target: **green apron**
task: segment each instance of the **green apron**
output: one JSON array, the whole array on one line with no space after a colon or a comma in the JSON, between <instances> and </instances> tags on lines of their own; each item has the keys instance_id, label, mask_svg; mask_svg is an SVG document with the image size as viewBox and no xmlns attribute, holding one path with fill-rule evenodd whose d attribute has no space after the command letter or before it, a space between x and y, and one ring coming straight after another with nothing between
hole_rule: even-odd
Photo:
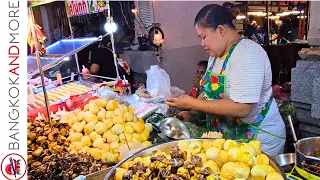
<instances>
[{"instance_id":1,"label":"green apron","mask_svg":"<svg viewBox=\"0 0 320 180\"><path fill-rule=\"evenodd\" d=\"M243 142L248 142L252 140L255 140L258 134L258 131L262 131L273 136L283 139L286 139L284 138L259 128L260 125L266 116L271 106L273 100L273 96L271 96L266 104L261 111L257 117L253 122L254 123L248 124L243 122L238 118L232 118L232 120L224 119L221 122L220 117L209 115L206 116L206 124L207 128L211 131L215 131L222 132L224 136L224 138L229 139L239 140ZM238 42L232 46L224 60L224 62L219 74L213 74L212 71L214 65L216 61L216 57L210 67L208 68L204 77L200 80L200 84L202 87L202 91L204 92L204 96L206 100L214 100L225 99L226 93L226 78L224 74L228 61L236 45L244 38L240 38Z\"/></svg>"}]
</instances>

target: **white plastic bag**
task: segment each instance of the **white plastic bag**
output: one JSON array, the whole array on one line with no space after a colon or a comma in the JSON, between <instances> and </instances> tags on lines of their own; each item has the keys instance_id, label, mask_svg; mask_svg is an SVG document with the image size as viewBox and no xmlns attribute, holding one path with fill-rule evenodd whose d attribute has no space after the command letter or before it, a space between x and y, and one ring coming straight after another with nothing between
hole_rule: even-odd
<instances>
[{"instance_id":1,"label":"white plastic bag","mask_svg":"<svg viewBox=\"0 0 320 180\"><path fill-rule=\"evenodd\" d=\"M158 66L156 65L152 65L149 70L146 71L147 75L147 83L146 81L147 90L150 94L152 97L163 96L166 98L171 96L171 92L170 89L171 87L170 82L170 78L166 71L162 69Z\"/></svg>"}]
</instances>

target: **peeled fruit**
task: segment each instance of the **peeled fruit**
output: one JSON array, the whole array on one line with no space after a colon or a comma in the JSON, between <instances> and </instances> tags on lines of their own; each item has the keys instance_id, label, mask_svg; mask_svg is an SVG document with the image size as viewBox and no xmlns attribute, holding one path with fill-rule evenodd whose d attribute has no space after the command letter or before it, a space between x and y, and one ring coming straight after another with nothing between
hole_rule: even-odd
<instances>
[{"instance_id":1,"label":"peeled fruit","mask_svg":"<svg viewBox=\"0 0 320 180\"><path fill-rule=\"evenodd\" d=\"M184 150L186 150L188 148L189 142L185 141L181 140L183 141L179 141L177 145L179 148L179 149Z\"/></svg>"},{"instance_id":2,"label":"peeled fruit","mask_svg":"<svg viewBox=\"0 0 320 180\"><path fill-rule=\"evenodd\" d=\"M77 120L80 121L84 120L83 116L84 112L80 111L77 115Z\"/></svg>"},{"instance_id":3,"label":"peeled fruit","mask_svg":"<svg viewBox=\"0 0 320 180\"><path fill-rule=\"evenodd\" d=\"M105 152L109 152L110 151L110 147L108 143L104 143L101 148L101 150Z\"/></svg>"},{"instance_id":4,"label":"peeled fruit","mask_svg":"<svg viewBox=\"0 0 320 180\"><path fill-rule=\"evenodd\" d=\"M228 152L228 161L233 161L233 162L237 161L237 157L239 148L237 147L233 147L229 149Z\"/></svg>"},{"instance_id":5,"label":"peeled fruit","mask_svg":"<svg viewBox=\"0 0 320 180\"><path fill-rule=\"evenodd\" d=\"M203 145L203 149L207 150L208 149L211 147L212 147L212 141L208 139L204 139L202 143Z\"/></svg>"},{"instance_id":6,"label":"peeled fruit","mask_svg":"<svg viewBox=\"0 0 320 180\"><path fill-rule=\"evenodd\" d=\"M106 124L102 122L98 122L95 126L95 130L98 134L102 134L106 131L108 130L107 125Z\"/></svg>"},{"instance_id":7,"label":"peeled fruit","mask_svg":"<svg viewBox=\"0 0 320 180\"><path fill-rule=\"evenodd\" d=\"M133 114L129 112L125 112L124 115L126 122L128 122L133 121L134 115Z\"/></svg>"},{"instance_id":8,"label":"peeled fruit","mask_svg":"<svg viewBox=\"0 0 320 180\"><path fill-rule=\"evenodd\" d=\"M141 134L141 140L144 141L148 140L148 139L150 132L146 130L144 130Z\"/></svg>"},{"instance_id":9,"label":"peeled fruit","mask_svg":"<svg viewBox=\"0 0 320 180\"><path fill-rule=\"evenodd\" d=\"M92 144L93 147L101 149L103 145L106 141L106 139L104 138L97 138L97 140L96 138Z\"/></svg>"},{"instance_id":10,"label":"peeled fruit","mask_svg":"<svg viewBox=\"0 0 320 180\"><path fill-rule=\"evenodd\" d=\"M133 108L128 108L128 111L134 114L135 113L135 109Z\"/></svg>"},{"instance_id":11,"label":"peeled fruit","mask_svg":"<svg viewBox=\"0 0 320 180\"><path fill-rule=\"evenodd\" d=\"M89 136L92 142L99 138L101 138L101 134L100 136L97 132L94 131L90 133Z\"/></svg>"},{"instance_id":12,"label":"peeled fruit","mask_svg":"<svg viewBox=\"0 0 320 180\"><path fill-rule=\"evenodd\" d=\"M83 134L81 133L75 133L70 136L69 137L70 141L73 142L80 142L80 141L83 136Z\"/></svg>"},{"instance_id":13,"label":"peeled fruit","mask_svg":"<svg viewBox=\"0 0 320 180\"><path fill-rule=\"evenodd\" d=\"M117 159L117 156L114 154L110 152L106 152L108 153L104 153L102 158L102 162L104 163L111 164L116 163Z\"/></svg>"},{"instance_id":14,"label":"peeled fruit","mask_svg":"<svg viewBox=\"0 0 320 180\"><path fill-rule=\"evenodd\" d=\"M281 176L282 175L277 172L272 172L268 174L266 178L266 180L283 180L285 179Z\"/></svg>"},{"instance_id":15,"label":"peeled fruit","mask_svg":"<svg viewBox=\"0 0 320 180\"><path fill-rule=\"evenodd\" d=\"M246 152L250 153L254 156L258 155L257 154L256 150L253 146L248 143L242 143L239 148L239 152Z\"/></svg>"},{"instance_id":16,"label":"peeled fruit","mask_svg":"<svg viewBox=\"0 0 320 180\"><path fill-rule=\"evenodd\" d=\"M231 180L238 178L247 179L249 175L250 171L250 168L246 165L242 163L238 162L237 163L231 162L227 162L229 163L224 164L221 169L221 176L226 179Z\"/></svg>"},{"instance_id":17,"label":"peeled fruit","mask_svg":"<svg viewBox=\"0 0 320 180\"><path fill-rule=\"evenodd\" d=\"M275 170L269 165L260 164L255 166L251 169L251 175L254 180L265 179L266 176L270 173L275 172Z\"/></svg>"},{"instance_id":18,"label":"peeled fruit","mask_svg":"<svg viewBox=\"0 0 320 180\"><path fill-rule=\"evenodd\" d=\"M109 136L113 134L111 131L112 130L108 130L103 134L103 138L107 139L108 137Z\"/></svg>"},{"instance_id":19,"label":"peeled fruit","mask_svg":"<svg viewBox=\"0 0 320 180\"><path fill-rule=\"evenodd\" d=\"M69 147L71 151L72 150L78 151L81 150L83 148L82 144L79 142L72 142Z\"/></svg>"},{"instance_id":20,"label":"peeled fruit","mask_svg":"<svg viewBox=\"0 0 320 180\"><path fill-rule=\"evenodd\" d=\"M89 104L89 111L94 114L97 114L100 110L98 106L94 103L90 103L92 104Z\"/></svg>"},{"instance_id":21,"label":"peeled fruit","mask_svg":"<svg viewBox=\"0 0 320 180\"><path fill-rule=\"evenodd\" d=\"M257 155L257 160L258 164L262 164L269 165L269 161L270 163L268 156L264 154L259 154L261 155Z\"/></svg>"},{"instance_id":22,"label":"peeled fruit","mask_svg":"<svg viewBox=\"0 0 320 180\"><path fill-rule=\"evenodd\" d=\"M131 142L133 137L131 134L125 134L123 133L119 135L119 139L120 143L126 143L126 139L127 139L128 142ZM125 137L126 135L126 138Z\"/></svg>"},{"instance_id":23,"label":"peeled fruit","mask_svg":"<svg viewBox=\"0 0 320 180\"><path fill-rule=\"evenodd\" d=\"M215 160L218 155L218 154L220 150L221 149L219 149L215 147L212 147L208 149L206 153L207 159L214 160Z\"/></svg>"},{"instance_id":24,"label":"peeled fruit","mask_svg":"<svg viewBox=\"0 0 320 180\"><path fill-rule=\"evenodd\" d=\"M133 134L134 132L134 130L132 126L130 125L126 125L124 128L124 133L126 133L126 135L129 134Z\"/></svg>"},{"instance_id":25,"label":"peeled fruit","mask_svg":"<svg viewBox=\"0 0 320 180\"><path fill-rule=\"evenodd\" d=\"M226 140L223 146L223 149L227 151L231 148L233 147L237 147L238 145L236 141L228 139L229 140Z\"/></svg>"},{"instance_id":26,"label":"peeled fruit","mask_svg":"<svg viewBox=\"0 0 320 180\"><path fill-rule=\"evenodd\" d=\"M142 142L142 139L140 134L134 133L132 136L132 142Z\"/></svg>"},{"instance_id":27,"label":"peeled fruit","mask_svg":"<svg viewBox=\"0 0 320 180\"><path fill-rule=\"evenodd\" d=\"M206 154L202 153L198 154L197 156L201 157L202 161L203 164L208 161L207 160Z\"/></svg>"},{"instance_id":28,"label":"peeled fruit","mask_svg":"<svg viewBox=\"0 0 320 180\"><path fill-rule=\"evenodd\" d=\"M121 107L118 108L114 110L114 114L115 116L119 116L124 114L124 112L123 108L119 108Z\"/></svg>"},{"instance_id":29,"label":"peeled fruit","mask_svg":"<svg viewBox=\"0 0 320 180\"><path fill-rule=\"evenodd\" d=\"M98 99L97 98L96 103L99 107L106 108L108 101L105 99Z\"/></svg>"},{"instance_id":30,"label":"peeled fruit","mask_svg":"<svg viewBox=\"0 0 320 180\"><path fill-rule=\"evenodd\" d=\"M220 170L216 163L212 160L208 160L207 162L203 163L203 167L207 167L212 168L210 169L214 172L220 172Z\"/></svg>"},{"instance_id":31,"label":"peeled fruit","mask_svg":"<svg viewBox=\"0 0 320 180\"><path fill-rule=\"evenodd\" d=\"M95 123L93 122L89 122L91 123L86 124L84 128L84 133L89 134L93 131L94 131L95 127Z\"/></svg>"},{"instance_id":32,"label":"peeled fruit","mask_svg":"<svg viewBox=\"0 0 320 180\"><path fill-rule=\"evenodd\" d=\"M261 153L260 146L261 148L261 144L260 141L254 140L250 141L249 143L253 148L254 146L254 150L255 149L257 154L260 154Z\"/></svg>"},{"instance_id":33,"label":"peeled fruit","mask_svg":"<svg viewBox=\"0 0 320 180\"><path fill-rule=\"evenodd\" d=\"M88 153L89 155L90 148L87 146L85 146L78 152L83 153Z\"/></svg>"},{"instance_id":34,"label":"peeled fruit","mask_svg":"<svg viewBox=\"0 0 320 180\"><path fill-rule=\"evenodd\" d=\"M143 140L142 145L144 148L151 146L152 146L152 143L149 141L144 141Z\"/></svg>"},{"instance_id":35,"label":"peeled fruit","mask_svg":"<svg viewBox=\"0 0 320 180\"><path fill-rule=\"evenodd\" d=\"M193 154L191 155L195 155L199 153L200 153L202 147L202 143L199 141L192 141L188 146L188 150Z\"/></svg>"},{"instance_id":36,"label":"peeled fruit","mask_svg":"<svg viewBox=\"0 0 320 180\"><path fill-rule=\"evenodd\" d=\"M89 111L89 104L86 104L84 107L83 111Z\"/></svg>"},{"instance_id":37,"label":"peeled fruit","mask_svg":"<svg viewBox=\"0 0 320 180\"><path fill-rule=\"evenodd\" d=\"M107 110L106 112L105 110L101 108L101 109L97 114L97 116L99 120L103 120L106 119L106 114Z\"/></svg>"},{"instance_id":38,"label":"peeled fruit","mask_svg":"<svg viewBox=\"0 0 320 180\"><path fill-rule=\"evenodd\" d=\"M113 118L113 124L123 124L125 121L123 116L117 116Z\"/></svg>"},{"instance_id":39,"label":"peeled fruit","mask_svg":"<svg viewBox=\"0 0 320 180\"><path fill-rule=\"evenodd\" d=\"M114 112L112 111L106 111L106 119L112 119L116 116L114 116Z\"/></svg>"},{"instance_id":40,"label":"peeled fruit","mask_svg":"<svg viewBox=\"0 0 320 180\"><path fill-rule=\"evenodd\" d=\"M144 126L145 128L144 123L139 122L135 122L134 124L133 122L133 127L135 132L138 133L142 133L144 130Z\"/></svg>"},{"instance_id":41,"label":"peeled fruit","mask_svg":"<svg viewBox=\"0 0 320 180\"><path fill-rule=\"evenodd\" d=\"M92 143L89 136L84 136L80 139L82 140L80 141L83 147L88 146L89 148L92 144Z\"/></svg>"},{"instance_id":42,"label":"peeled fruit","mask_svg":"<svg viewBox=\"0 0 320 180\"><path fill-rule=\"evenodd\" d=\"M107 137L107 142L110 143L115 142L119 142L119 136L112 134L111 135Z\"/></svg>"},{"instance_id":43,"label":"peeled fruit","mask_svg":"<svg viewBox=\"0 0 320 180\"><path fill-rule=\"evenodd\" d=\"M91 113L88 113L85 120L86 120L87 123L91 122L95 122L94 123L98 122L98 120L97 116Z\"/></svg>"},{"instance_id":44,"label":"peeled fruit","mask_svg":"<svg viewBox=\"0 0 320 180\"><path fill-rule=\"evenodd\" d=\"M92 157L96 160L101 160L103 152L101 149L96 148L92 148L90 153Z\"/></svg>"},{"instance_id":45,"label":"peeled fruit","mask_svg":"<svg viewBox=\"0 0 320 180\"><path fill-rule=\"evenodd\" d=\"M221 150L225 142L225 139L214 139L216 140L212 141L212 146L213 146Z\"/></svg>"},{"instance_id":46,"label":"peeled fruit","mask_svg":"<svg viewBox=\"0 0 320 180\"><path fill-rule=\"evenodd\" d=\"M120 135L122 132L123 134L124 128L122 124L115 124L111 129L112 133L118 135Z\"/></svg>"},{"instance_id":47,"label":"peeled fruit","mask_svg":"<svg viewBox=\"0 0 320 180\"><path fill-rule=\"evenodd\" d=\"M224 150L220 150L217 157L216 158L215 162L217 163L218 167L219 167L221 168L224 164L228 162L228 155L227 151Z\"/></svg>"},{"instance_id":48,"label":"peeled fruit","mask_svg":"<svg viewBox=\"0 0 320 180\"><path fill-rule=\"evenodd\" d=\"M112 119L107 119L102 122L105 123L107 127L107 129L109 129L114 125Z\"/></svg>"},{"instance_id":49,"label":"peeled fruit","mask_svg":"<svg viewBox=\"0 0 320 180\"><path fill-rule=\"evenodd\" d=\"M145 123L145 130L149 131L147 132L152 132L153 128L153 127L151 123Z\"/></svg>"},{"instance_id":50,"label":"peeled fruit","mask_svg":"<svg viewBox=\"0 0 320 180\"><path fill-rule=\"evenodd\" d=\"M119 103L115 102L117 101L111 100L107 103L106 109L109 111L113 111L118 107Z\"/></svg>"},{"instance_id":51,"label":"peeled fruit","mask_svg":"<svg viewBox=\"0 0 320 180\"><path fill-rule=\"evenodd\" d=\"M109 144L110 150L110 151L114 153L118 153L119 152L118 148L119 150L119 143L117 142L113 142Z\"/></svg>"}]
</instances>

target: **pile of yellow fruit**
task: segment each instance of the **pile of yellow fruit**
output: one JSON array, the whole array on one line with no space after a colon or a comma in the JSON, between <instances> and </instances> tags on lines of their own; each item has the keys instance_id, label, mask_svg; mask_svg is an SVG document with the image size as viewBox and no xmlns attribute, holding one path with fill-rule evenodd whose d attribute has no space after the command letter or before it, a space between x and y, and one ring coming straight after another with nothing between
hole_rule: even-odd
<instances>
[{"instance_id":1,"label":"pile of yellow fruit","mask_svg":"<svg viewBox=\"0 0 320 180\"><path fill-rule=\"evenodd\" d=\"M70 126L69 139L71 143L69 147L69 151L71 154L86 153L92 156L94 159L103 161L101 163L112 164L116 163L120 160L119 147L125 144L127 139L128 142L136 142L141 143L144 148L152 145L148 139L149 135L152 130L152 126L150 123L146 123L141 119L137 118L134 114L134 110L113 100L108 101L104 99L97 99L91 101L85 106L83 110L77 110L71 113L64 115L59 122L66 123Z\"/></svg>"},{"instance_id":2,"label":"pile of yellow fruit","mask_svg":"<svg viewBox=\"0 0 320 180\"><path fill-rule=\"evenodd\" d=\"M252 141L248 143L244 143L240 144L233 140L218 139L214 140L205 139L204 141L190 141L192 142L182 141L178 143L179 150L180 149L188 152L188 156L195 155L201 157L204 164L209 167L216 172L220 172L220 179L225 180L231 180L235 179L240 180L251 180L249 179L258 180L283 180L282 176L272 167L269 164L270 161L267 155L261 153L259 141Z\"/></svg>"}]
</instances>

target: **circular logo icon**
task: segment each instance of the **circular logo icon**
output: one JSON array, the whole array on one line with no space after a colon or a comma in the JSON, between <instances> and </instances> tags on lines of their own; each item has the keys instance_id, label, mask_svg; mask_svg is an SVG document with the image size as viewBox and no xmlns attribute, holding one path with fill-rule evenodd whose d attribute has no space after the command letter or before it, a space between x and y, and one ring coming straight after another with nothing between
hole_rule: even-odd
<instances>
[{"instance_id":1,"label":"circular logo icon","mask_svg":"<svg viewBox=\"0 0 320 180\"><path fill-rule=\"evenodd\" d=\"M14 153L10 154L9 154L2 160L1 165L1 171L4 177L9 180L18 180L22 178L26 173L26 167L27 169L26 161L21 155Z\"/></svg>"}]
</instances>

